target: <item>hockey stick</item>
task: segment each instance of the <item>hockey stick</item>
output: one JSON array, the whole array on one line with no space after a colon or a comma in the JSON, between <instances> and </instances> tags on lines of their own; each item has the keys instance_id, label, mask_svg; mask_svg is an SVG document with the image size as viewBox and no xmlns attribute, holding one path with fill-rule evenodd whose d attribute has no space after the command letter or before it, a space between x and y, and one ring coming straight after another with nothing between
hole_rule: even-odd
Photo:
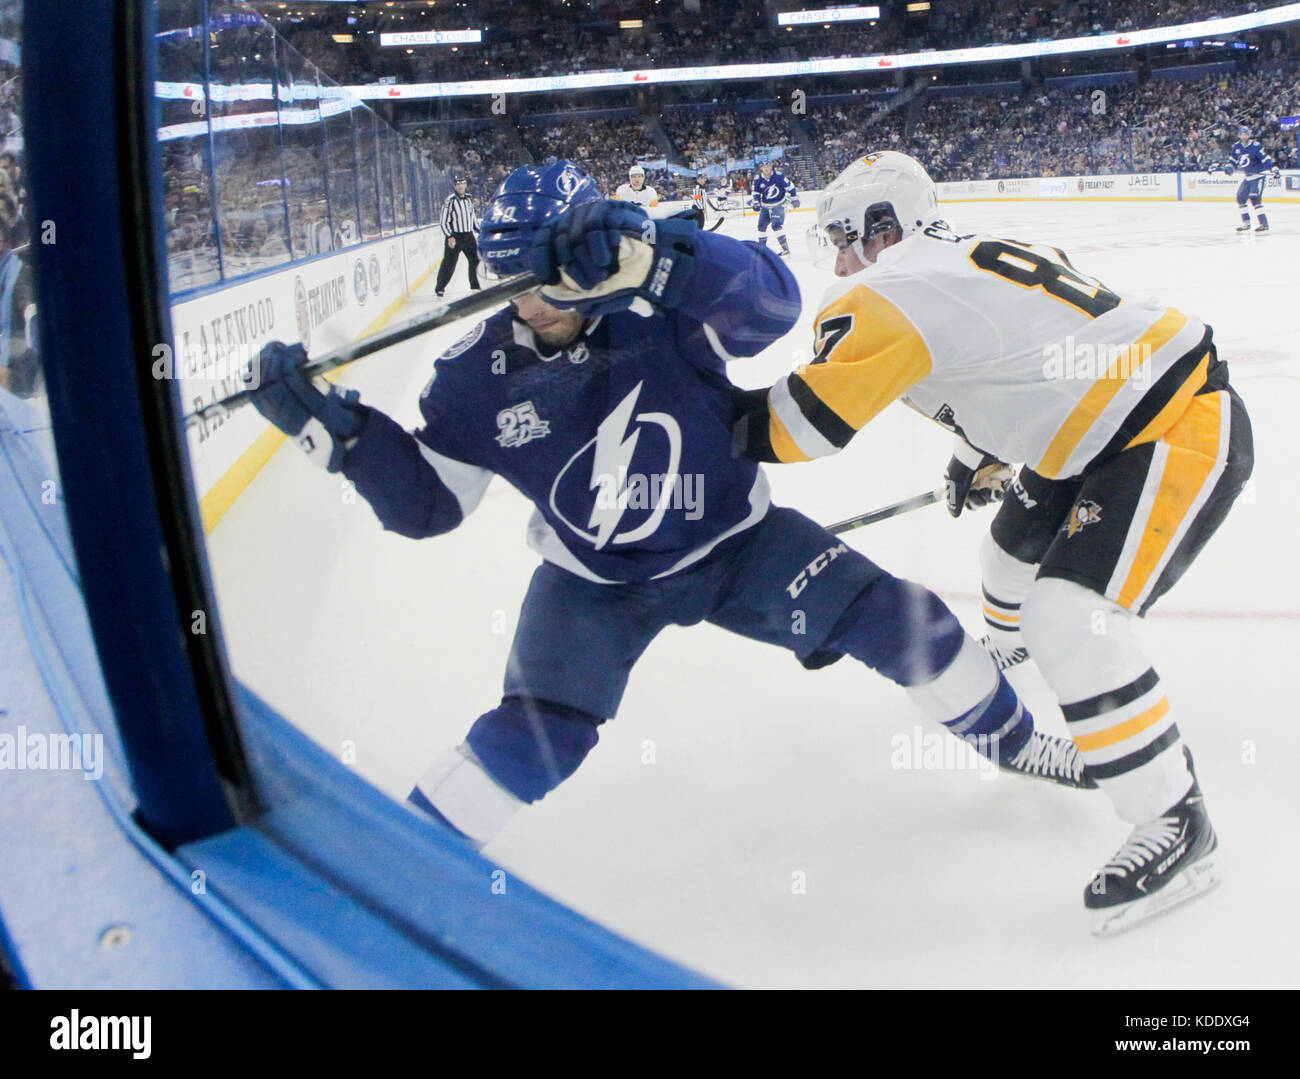
<instances>
[{"instance_id":1,"label":"hockey stick","mask_svg":"<svg viewBox=\"0 0 1300 1079\"><path fill-rule=\"evenodd\" d=\"M428 313L393 329L371 335L346 347L309 361L298 368L298 372L309 377L349 364L377 352L518 297L542 284L541 280L530 272L505 280L476 294L439 304ZM223 416L248 402L256 389L245 389L202 407L184 416L185 424L190 425Z\"/></svg>"},{"instance_id":2,"label":"hockey stick","mask_svg":"<svg viewBox=\"0 0 1300 1079\"><path fill-rule=\"evenodd\" d=\"M947 491L943 488L939 488L827 526L827 532L837 535L945 500Z\"/></svg>"},{"instance_id":3,"label":"hockey stick","mask_svg":"<svg viewBox=\"0 0 1300 1079\"><path fill-rule=\"evenodd\" d=\"M706 231L713 232L717 230L722 225L725 220L725 216L719 216L715 222L708 227Z\"/></svg>"}]
</instances>

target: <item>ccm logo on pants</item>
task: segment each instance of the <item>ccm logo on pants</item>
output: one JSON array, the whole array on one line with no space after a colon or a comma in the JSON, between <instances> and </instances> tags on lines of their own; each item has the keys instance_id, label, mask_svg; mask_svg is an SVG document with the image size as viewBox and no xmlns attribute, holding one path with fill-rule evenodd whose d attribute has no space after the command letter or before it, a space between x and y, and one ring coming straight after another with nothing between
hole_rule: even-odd
<instances>
[{"instance_id":1,"label":"ccm logo on pants","mask_svg":"<svg viewBox=\"0 0 1300 1079\"><path fill-rule=\"evenodd\" d=\"M796 598L806 586L810 578L820 573L825 567L842 553L847 553L847 546L842 542L820 554L802 571L796 577L786 588L792 598Z\"/></svg>"}]
</instances>

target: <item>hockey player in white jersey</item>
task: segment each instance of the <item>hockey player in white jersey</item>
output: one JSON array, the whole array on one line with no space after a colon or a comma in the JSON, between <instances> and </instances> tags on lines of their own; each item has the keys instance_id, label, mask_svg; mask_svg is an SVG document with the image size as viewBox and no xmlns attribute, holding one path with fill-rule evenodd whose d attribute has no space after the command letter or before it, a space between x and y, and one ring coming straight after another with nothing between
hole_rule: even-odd
<instances>
[{"instance_id":1,"label":"hockey player in white jersey","mask_svg":"<svg viewBox=\"0 0 1300 1079\"><path fill-rule=\"evenodd\" d=\"M646 174L644 168L639 165L633 165L629 170L629 181L616 189L615 198L621 201L630 202L648 209L658 205L658 196L655 188L646 184Z\"/></svg>"},{"instance_id":2,"label":"hockey player in white jersey","mask_svg":"<svg viewBox=\"0 0 1300 1079\"><path fill-rule=\"evenodd\" d=\"M1215 350L1210 329L1195 318L1150 299L1118 293L1076 269L1060 249L955 231L939 218L934 186L918 161L896 152L870 153L844 171L819 199L818 218L841 281L828 290L814 323L814 360L770 388L745 395L738 433L749 455L768 461L801 461L833 453L896 397L956 433L956 450L946 475L950 513L1000 498L1013 473L1005 462L1023 463L980 551L989 647L1005 668L1028 654L1056 694L1087 773L1105 790L1133 833L1084 891L1095 933L1116 933L1206 891L1218 881L1217 840L1163 685L1139 644L1134 623L1176 582L1220 524L1253 468L1250 421Z\"/></svg>"}]
</instances>

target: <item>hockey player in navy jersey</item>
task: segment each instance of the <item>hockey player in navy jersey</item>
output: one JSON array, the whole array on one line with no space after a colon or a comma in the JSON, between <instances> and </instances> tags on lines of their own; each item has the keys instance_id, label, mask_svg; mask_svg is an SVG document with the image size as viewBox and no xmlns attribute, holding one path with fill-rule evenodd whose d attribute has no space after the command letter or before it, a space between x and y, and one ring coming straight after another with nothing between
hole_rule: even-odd
<instances>
[{"instance_id":1,"label":"hockey player in navy jersey","mask_svg":"<svg viewBox=\"0 0 1300 1079\"><path fill-rule=\"evenodd\" d=\"M790 254L790 248L784 229L787 202L798 207L797 189L791 180L782 173L776 172L773 163L769 161L761 163L758 176L754 177L751 206L758 214L758 230L760 246L766 247L768 226L780 243L780 255L787 258Z\"/></svg>"},{"instance_id":2,"label":"hockey player in navy jersey","mask_svg":"<svg viewBox=\"0 0 1300 1079\"><path fill-rule=\"evenodd\" d=\"M475 720L464 741L425 769L408 798L412 805L481 845L491 840L520 807L540 799L575 771L597 742L599 726L617 712L632 665L662 628L705 621L787 650L810 669L849 655L905 687L919 708L1010 770L1090 788L1071 744L1041 734L987 654L932 592L891 575L796 511L771 506L764 471L732 446L733 404L725 363L759 353L793 327L801 310L797 284L777 256L752 244L700 231L691 220L649 219L641 208L605 199L581 167L562 161L546 167L523 166L508 177L484 215L479 241L483 259L502 276L531 270L548 283L480 323L439 357L419 403L424 424L412 433L347 391L302 377L303 348L277 344L265 348L256 407L323 466L350 479L388 530L417 539L449 532L472 512L493 475L502 476L535 504L527 542L542 558L524 600L499 703Z\"/></svg>"},{"instance_id":3,"label":"hockey player in navy jersey","mask_svg":"<svg viewBox=\"0 0 1300 1079\"><path fill-rule=\"evenodd\" d=\"M1262 197L1267 175L1280 176L1280 171L1270 156L1265 153L1260 143L1252 137L1251 128L1243 124L1238 129L1238 138L1232 149L1232 161L1225 165L1225 170L1231 172L1234 168L1244 170L1245 176L1236 192L1236 200L1240 211L1242 224L1237 227L1238 232L1250 231L1250 214L1246 207L1248 199L1258 218L1257 233L1269 232L1269 224L1262 205Z\"/></svg>"}]
</instances>

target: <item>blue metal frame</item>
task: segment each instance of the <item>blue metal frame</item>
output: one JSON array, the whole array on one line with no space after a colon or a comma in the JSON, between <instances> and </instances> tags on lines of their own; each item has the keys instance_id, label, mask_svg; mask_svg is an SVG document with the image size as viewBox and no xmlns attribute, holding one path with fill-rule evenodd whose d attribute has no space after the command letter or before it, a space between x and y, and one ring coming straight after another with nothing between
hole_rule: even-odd
<instances>
[{"instance_id":1,"label":"blue metal frame","mask_svg":"<svg viewBox=\"0 0 1300 1079\"><path fill-rule=\"evenodd\" d=\"M223 789L203 720L204 709L187 655L178 645L188 634L169 571L170 545L160 513L157 468L147 439L141 385L154 344L134 318L137 301L125 268L138 259L123 232L131 195L123 186L130 169L122 159L125 117L119 101L124 84L118 22L112 0L82 0L74 20L58 5L25 4L24 69L26 107L62 122L25 124L33 220L58 223L58 243L34 246L46 382L66 500L68 521L99 656L139 803L137 815L144 827L167 846L233 826L236 814ZM79 136L71 140L62 126L75 117Z\"/></svg>"}]
</instances>

